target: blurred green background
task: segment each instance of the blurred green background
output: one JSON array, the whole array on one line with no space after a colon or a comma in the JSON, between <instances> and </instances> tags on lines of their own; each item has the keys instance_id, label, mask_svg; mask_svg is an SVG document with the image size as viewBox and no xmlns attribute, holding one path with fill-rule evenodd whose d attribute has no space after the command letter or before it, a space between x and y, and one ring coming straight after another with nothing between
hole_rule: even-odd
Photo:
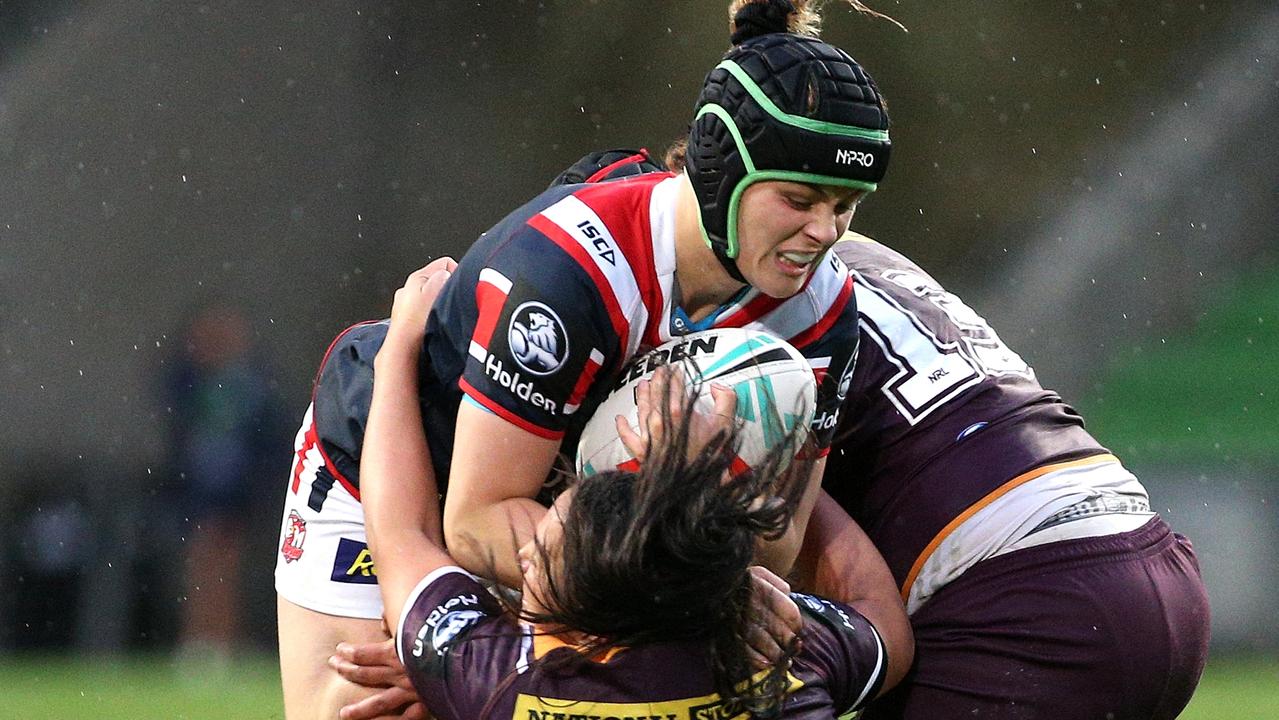
<instances>
[{"instance_id":1,"label":"blurred green background","mask_svg":"<svg viewBox=\"0 0 1279 720\"><path fill-rule=\"evenodd\" d=\"M276 717L272 575L291 434L305 407L311 376L330 337L351 322L384 314L404 274L443 253L460 255L477 235L588 149L642 145L658 150L684 131L703 76L727 47L725 2L325 0L252 3L233 0L6 0L0 3L0 458L0 688L15 717L50 717L120 708L123 715ZM908 26L909 33L827 3L825 38L847 49L872 72L890 104L895 157L886 182L861 208L853 228L903 251L978 310L1148 486L1156 508L1196 543L1214 606L1214 657L1189 717L1278 717L1279 504L1279 195L1279 10L1272 1L1074 0L1030 3L902 0L872 3ZM191 486L227 479L188 477L181 462L211 445L184 431L188 406L231 427L250 399L260 404L253 438L267 447L263 460L236 472L249 479L240 522L211 546ZM174 397L174 377L191 370L193 339L221 333L245 346L248 369L196 399ZM191 642L189 600L215 595L228 637ZM216 589L183 570L193 556L218 564ZM192 323L209 304L231 309L197 333Z\"/></svg>"}]
</instances>

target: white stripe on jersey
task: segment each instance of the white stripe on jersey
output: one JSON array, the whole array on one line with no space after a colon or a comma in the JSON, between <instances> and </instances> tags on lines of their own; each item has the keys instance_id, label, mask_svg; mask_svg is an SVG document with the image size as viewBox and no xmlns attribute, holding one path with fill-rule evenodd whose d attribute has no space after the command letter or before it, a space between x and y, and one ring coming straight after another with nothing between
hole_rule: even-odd
<instances>
[{"instance_id":1,"label":"white stripe on jersey","mask_svg":"<svg viewBox=\"0 0 1279 720\"><path fill-rule=\"evenodd\" d=\"M887 293L869 283L860 273L854 272L857 279L854 287L859 313L859 325L880 348L884 358L897 367L897 371L882 387L885 395L903 416L913 425L921 421L936 409L965 390L981 382L986 377L958 348L958 341L944 342L924 323Z\"/></svg>"},{"instance_id":2,"label":"white stripe on jersey","mask_svg":"<svg viewBox=\"0 0 1279 720\"><path fill-rule=\"evenodd\" d=\"M675 210L682 176L676 176L660 182L654 186L650 199L650 221L652 237L654 268L662 296L662 303L657 330L660 340L664 343L672 339L671 326L674 299L675 263Z\"/></svg>"},{"instance_id":3,"label":"white stripe on jersey","mask_svg":"<svg viewBox=\"0 0 1279 720\"><path fill-rule=\"evenodd\" d=\"M295 458L290 481L290 488L292 488L293 478L298 478L298 492L302 492L302 487L309 487L314 480L319 470L324 464L324 459L318 441L308 446L307 435L311 432L314 422L314 403L309 404L298 432L295 439Z\"/></svg>"},{"instance_id":4,"label":"white stripe on jersey","mask_svg":"<svg viewBox=\"0 0 1279 720\"><path fill-rule=\"evenodd\" d=\"M744 327L753 330L764 331L789 340L812 328L827 314L838 299L849 275L848 269L831 248L820 262L811 279L803 291L787 299L771 311Z\"/></svg>"},{"instance_id":5,"label":"white stripe on jersey","mask_svg":"<svg viewBox=\"0 0 1279 720\"><path fill-rule=\"evenodd\" d=\"M495 269L486 267L481 270L477 282L489 284L499 289L505 295L509 295L512 288L512 281Z\"/></svg>"},{"instance_id":6,"label":"white stripe on jersey","mask_svg":"<svg viewBox=\"0 0 1279 720\"><path fill-rule=\"evenodd\" d=\"M509 297L513 284L511 280L495 269L486 267L480 270L477 283L490 285L498 290L505 297ZM468 354L482 364L487 360L488 351L472 338L468 348ZM498 331L494 327L494 332Z\"/></svg>"},{"instance_id":7,"label":"white stripe on jersey","mask_svg":"<svg viewBox=\"0 0 1279 720\"><path fill-rule=\"evenodd\" d=\"M592 348L589 357L589 362L587 368L582 372L594 372L603 366L605 359L603 353L596 348ZM580 403L573 403L565 402L563 411L565 415L574 414L580 407Z\"/></svg>"},{"instance_id":8,"label":"white stripe on jersey","mask_svg":"<svg viewBox=\"0 0 1279 720\"><path fill-rule=\"evenodd\" d=\"M571 194L542 211L541 215L556 225L582 246L606 279L622 313L629 323L626 351L627 359L637 352L650 313L644 304L638 283L627 258L605 224L591 208Z\"/></svg>"}]
</instances>

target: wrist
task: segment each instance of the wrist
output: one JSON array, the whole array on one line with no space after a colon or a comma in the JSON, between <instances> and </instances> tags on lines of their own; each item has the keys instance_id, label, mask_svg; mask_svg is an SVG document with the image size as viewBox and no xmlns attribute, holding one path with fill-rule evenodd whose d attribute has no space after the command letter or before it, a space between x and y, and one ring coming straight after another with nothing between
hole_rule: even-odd
<instances>
[{"instance_id":1,"label":"wrist","mask_svg":"<svg viewBox=\"0 0 1279 720\"><path fill-rule=\"evenodd\" d=\"M422 351L422 337L403 336L392 333L387 335L382 346L374 357L374 367L384 367L394 365L409 365L416 366Z\"/></svg>"}]
</instances>

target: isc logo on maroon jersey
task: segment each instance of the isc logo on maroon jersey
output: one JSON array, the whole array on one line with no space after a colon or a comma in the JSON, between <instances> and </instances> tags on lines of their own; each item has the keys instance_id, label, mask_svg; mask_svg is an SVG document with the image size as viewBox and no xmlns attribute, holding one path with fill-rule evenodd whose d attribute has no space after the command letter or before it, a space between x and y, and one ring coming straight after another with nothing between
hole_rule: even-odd
<instances>
[{"instance_id":1,"label":"isc logo on maroon jersey","mask_svg":"<svg viewBox=\"0 0 1279 720\"><path fill-rule=\"evenodd\" d=\"M281 549L281 553L287 563L298 560L302 555L304 542L306 534L306 522L295 510L291 510L288 519L288 528Z\"/></svg>"}]
</instances>

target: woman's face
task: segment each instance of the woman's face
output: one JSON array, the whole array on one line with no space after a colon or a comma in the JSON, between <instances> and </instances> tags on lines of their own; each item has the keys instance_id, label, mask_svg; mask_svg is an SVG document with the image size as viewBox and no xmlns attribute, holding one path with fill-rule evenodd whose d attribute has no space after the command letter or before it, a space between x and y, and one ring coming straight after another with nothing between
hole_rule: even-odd
<instances>
[{"instance_id":1,"label":"woman's face","mask_svg":"<svg viewBox=\"0 0 1279 720\"><path fill-rule=\"evenodd\" d=\"M852 188L812 185L786 181L761 181L751 185L743 192L738 213L738 268L748 283L767 295L778 298L790 297L798 292L827 251L846 231L863 192Z\"/></svg>"},{"instance_id":2,"label":"woman's face","mask_svg":"<svg viewBox=\"0 0 1279 720\"><path fill-rule=\"evenodd\" d=\"M541 602L546 595L548 573L560 571L558 565L562 562L561 545L563 533L563 517L567 512L574 490L570 487L560 495L535 527L535 539L528 542L518 552L523 581L522 606L527 612L542 613L548 609ZM539 552L535 544L540 544L546 553ZM545 560L549 560L552 567L546 567Z\"/></svg>"}]
</instances>

